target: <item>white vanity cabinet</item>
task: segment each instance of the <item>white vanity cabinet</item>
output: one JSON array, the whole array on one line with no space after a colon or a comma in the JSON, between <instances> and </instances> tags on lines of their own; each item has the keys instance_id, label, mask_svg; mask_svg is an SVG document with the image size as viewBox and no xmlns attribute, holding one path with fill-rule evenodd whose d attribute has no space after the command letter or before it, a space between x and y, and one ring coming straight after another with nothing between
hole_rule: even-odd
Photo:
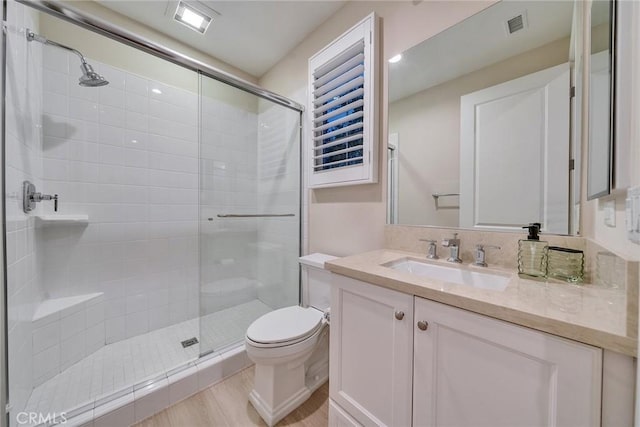
<instances>
[{"instance_id":1,"label":"white vanity cabinet","mask_svg":"<svg viewBox=\"0 0 640 427\"><path fill-rule=\"evenodd\" d=\"M597 348L463 310L334 274L332 278L330 364L330 411L329 425L446 426L600 426L602 350Z\"/></svg>"},{"instance_id":2,"label":"white vanity cabinet","mask_svg":"<svg viewBox=\"0 0 640 427\"><path fill-rule=\"evenodd\" d=\"M341 407L356 421L364 425L411 426L413 339L413 296L390 290L334 274L332 278L330 348L330 395L334 402ZM330 425L355 425L352 420L342 415L330 406Z\"/></svg>"},{"instance_id":3,"label":"white vanity cabinet","mask_svg":"<svg viewBox=\"0 0 640 427\"><path fill-rule=\"evenodd\" d=\"M485 426L489 427L536 426L600 426L600 414L602 362L602 349L565 339L428 300L415 297L414 323L427 329L414 328L413 401L413 426Z\"/></svg>"}]
</instances>

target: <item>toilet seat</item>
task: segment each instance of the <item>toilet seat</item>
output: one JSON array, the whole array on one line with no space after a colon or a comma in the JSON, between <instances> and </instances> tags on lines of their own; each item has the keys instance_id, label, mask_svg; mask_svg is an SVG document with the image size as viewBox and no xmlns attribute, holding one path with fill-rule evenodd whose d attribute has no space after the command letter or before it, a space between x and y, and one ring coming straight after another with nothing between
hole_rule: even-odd
<instances>
[{"instance_id":1,"label":"toilet seat","mask_svg":"<svg viewBox=\"0 0 640 427\"><path fill-rule=\"evenodd\" d=\"M324 318L323 313L311 307L307 308L296 306L292 306L279 309L266 314L252 323L247 330L246 337L253 346L266 348L287 346L298 343L314 335L324 324L323 320Z\"/></svg>"}]
</instances>

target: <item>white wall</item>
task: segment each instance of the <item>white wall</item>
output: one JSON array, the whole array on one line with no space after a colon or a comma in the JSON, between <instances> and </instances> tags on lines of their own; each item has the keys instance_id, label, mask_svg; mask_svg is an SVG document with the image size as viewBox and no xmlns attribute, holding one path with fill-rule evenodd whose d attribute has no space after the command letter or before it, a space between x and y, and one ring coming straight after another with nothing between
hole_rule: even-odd
<instances>
[{"instance_id":1,"label":"white wall","mask_svg":"<svg viewBox=\"0 0 640 427\"><path fill-rule=\"evenodd\" d=\"M404 98L389 105L389 132L399 134L399 224L434 225L446 227L457 227L459 223L459 209L435 209L432 193L459 193L460 96L536 72L569 61L569 39L565 38L537 48ZM440 206L459 206L458 197L439 199Z\"/></svg>"},{"instance_id":2,"label":"white wall","mask_svg":"<svg viewBox=\"0 0 640 427\"><path fill-rule=\"evenodd\" d=\"M377 2L361 1L348 3L318 28L259 80L261 86L306 104L307 59L373 11L382 18L381 51L383 74L382 82L386 80L386 59L410 47L490 5L493 1L461 1L457 2L437 1L422 2L400 1L383 1ZM384 243L384 228L386 220L386 152L386 83L382 83L380 133L381 137L381 171L378 184L315 190L309 194L308 232L310 252L324 252L337 255L345 255L382 247Z\"/></svg>"},{"instance_id":3,"label":"white wall","mask_svg":"<svg viewBox=\"0 0 640 427\"><path fill-rule=\"evenodd\" d=\"M15 424L15 415L24 408L31 393L34 381L40 373L32 358L32 325L31 320L38 303L42 298L42 291L39 285L36 233L33 218L22 211L22 182L27 179L42 187L42 135L41 131L42 91L42 46L27 43L24 34L24 27L38 28L37 14L12 0L7 3L8 28L7 33L6 103L6 164L6 207L7 257L8 354L10 397L13 409L10 423Z\"/></svg>"},{"instance_id":4,"label":"white wall","mask_svg":"<svg viewBox=\"0 0 640 427\"><path fill-rule=\"evenodd\" d=\"M104 291L104 311L106 344L198 316L198 93L177 88L88 59L111 84L98 88L83 88L78 85L78 58L60 49L46 48L44 58L44 95L43 192L59 194L60 214L88 214L89 225L50 226L38 230L43 240L42 274L47 299ZM43 210L53 214L53 205L43 202ZM70 338L81 341L82 335ZM198 81L194 72L191 80Z\"/></svg>"}]
</instances>

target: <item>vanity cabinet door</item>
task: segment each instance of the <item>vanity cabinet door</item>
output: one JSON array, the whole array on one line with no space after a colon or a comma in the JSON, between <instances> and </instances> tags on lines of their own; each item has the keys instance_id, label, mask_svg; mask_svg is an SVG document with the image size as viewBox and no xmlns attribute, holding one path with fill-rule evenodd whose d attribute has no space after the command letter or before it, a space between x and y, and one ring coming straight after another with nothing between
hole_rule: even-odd
<instances>
[{"instance_id":1,"label":"vanity cabinet door","mask_svg":"<svg viewBox=\"0 0 640 427\"><path fill-rule=\"evenodd\" d=\"M411 425L413 336L413 297L408 295L334 274L332 278L331 305L330 363L330 397L359 423L367 425L407 426Z\"/></svg>"},{"instance_id":2,"label":"vanity cabinet door","mask_svg":"<svg viewBox=\"0 0 640 427\"><path fill-rule=\"evenodd\" d=\"M557 337L431 301L416 298L414 325L414 383L413 426L489 426L598 426L600 422L602 355L601 349Z\"/></svg>"}]
</instances>

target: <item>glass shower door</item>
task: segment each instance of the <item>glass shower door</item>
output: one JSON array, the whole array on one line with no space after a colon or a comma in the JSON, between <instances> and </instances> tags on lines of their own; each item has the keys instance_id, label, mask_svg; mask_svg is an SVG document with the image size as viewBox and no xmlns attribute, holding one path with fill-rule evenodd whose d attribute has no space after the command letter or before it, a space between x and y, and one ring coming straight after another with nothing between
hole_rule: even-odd
<instances>
[{"instance_id":1,"label":"glass shower door","mask_svg":"<svg viewBox=\"0 0 640 427\"><path fill-rule=\"evenodd\" d=\"M200 149L200 354L218 351L243 340L247 327L258 317L277 308L297 304L299 296L300 209L300 113L230 86L208 77L200 75L200 118L201 122Z\"/></svg>"}]
</instances>

